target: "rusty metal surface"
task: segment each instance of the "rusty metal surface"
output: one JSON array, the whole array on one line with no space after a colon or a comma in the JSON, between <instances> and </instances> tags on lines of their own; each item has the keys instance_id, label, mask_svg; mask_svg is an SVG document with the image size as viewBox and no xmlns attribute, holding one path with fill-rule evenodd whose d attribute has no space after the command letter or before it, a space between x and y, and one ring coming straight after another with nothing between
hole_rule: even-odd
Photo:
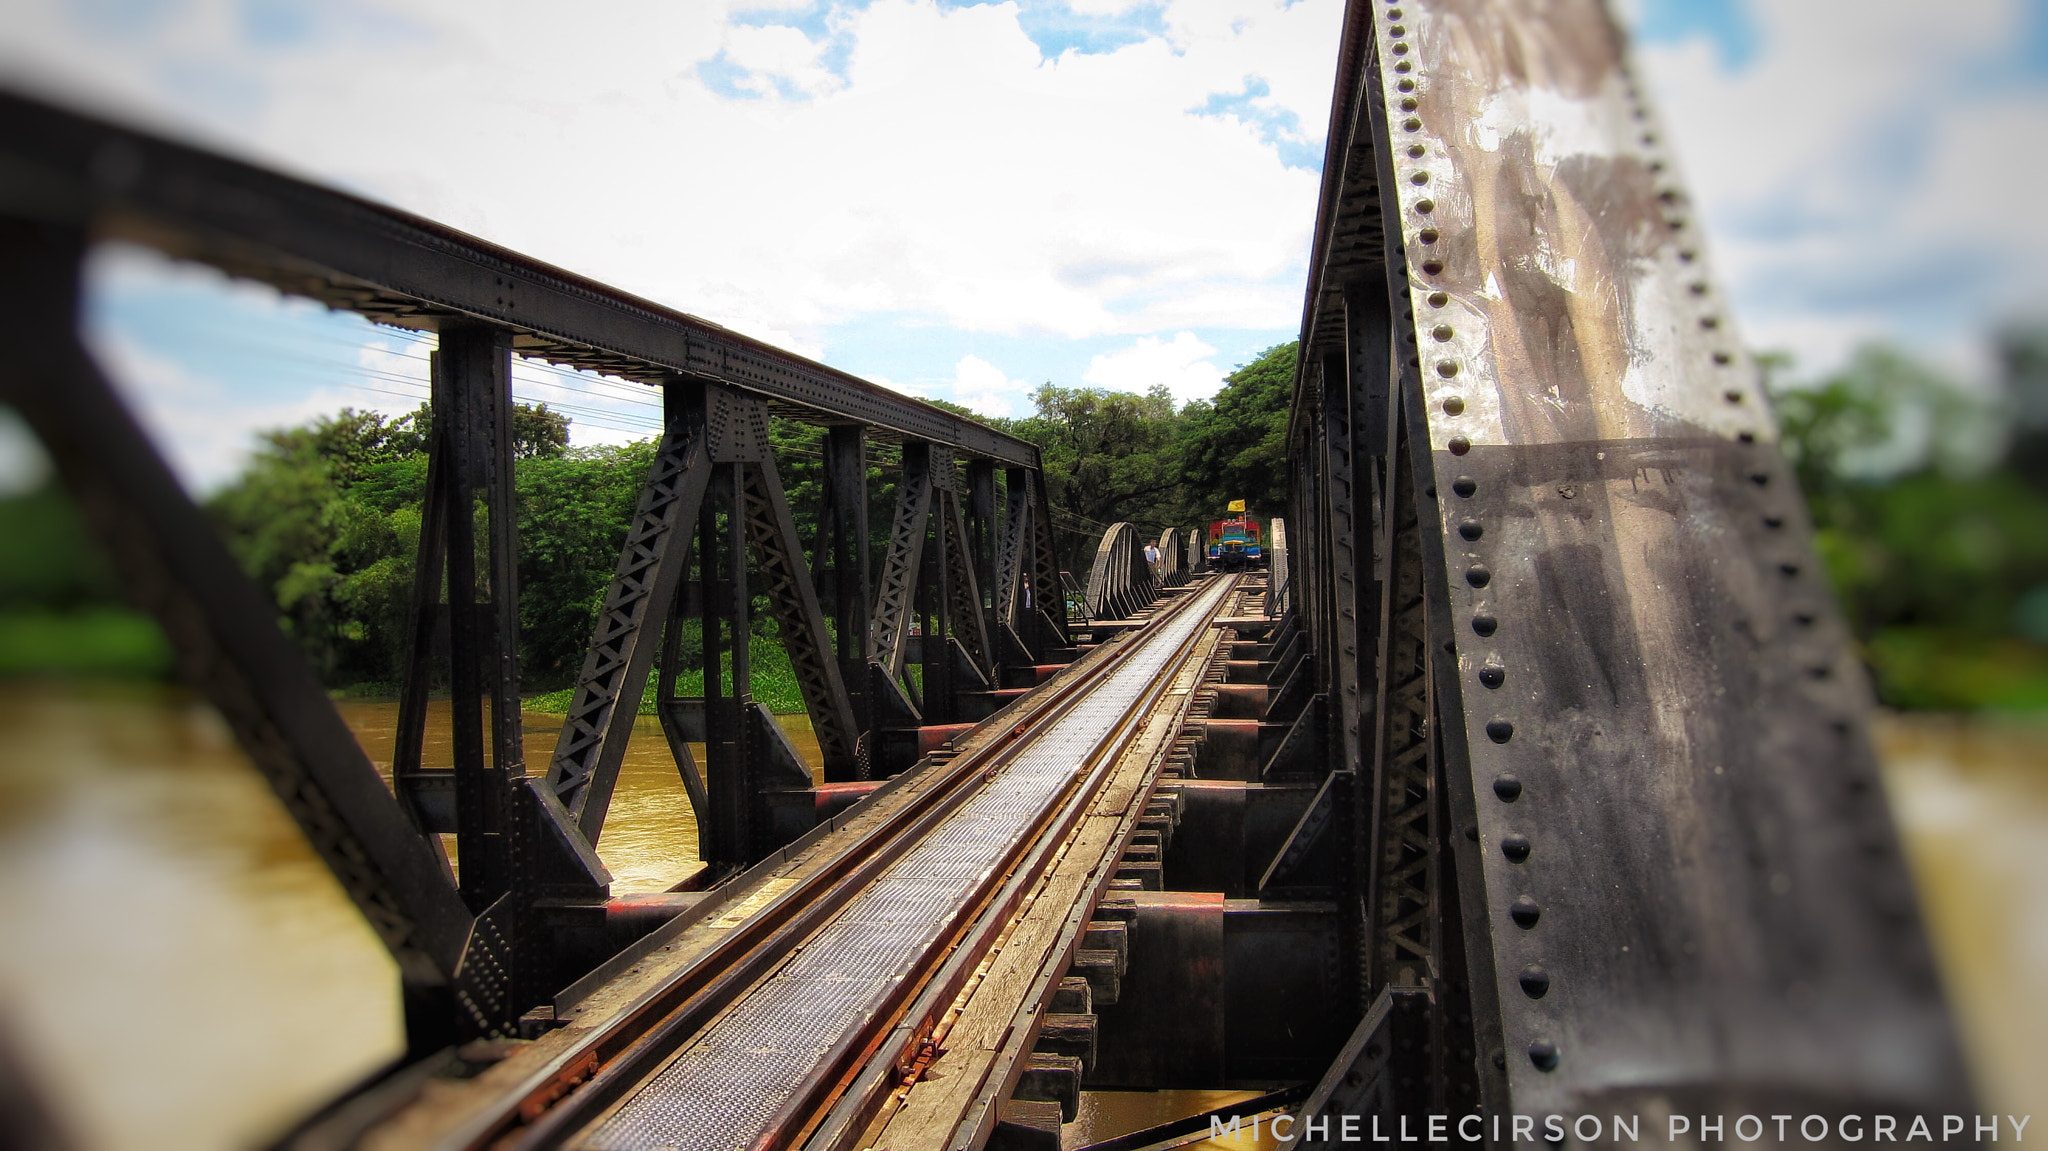
<instances>
[{"instance_id":1,"label":"rusty metal surface","mask_svg":"<svg viewBox=\"0 0 2048 1151\"><path fill-rule=\"evenodd\" d=\"M1418 498L1439 523L1449 618L1431 623L1439 650L1456 649L1438 680L1453 811L1475 812L1484 862L1473 978L1492 977L1501 1004L1499 1041L1510 1095L1487 1106L1525 1113L1714 1108L1756 1098L1763 1083L1785 1107L1879 1102L1903 1108L1966 1107L1968 1090L1863 730L1870 699L1830 600L1762 395L1711 277L1687 200L1626 62L1622 37L1595 0L1401 0L1353 5L1353 22L1372 21L1361 106L1371 109L1399 328L1413 327L1408 402L1423 402L1435 485Z\"/></svg>"},{"instance_id":2,"label":"rusty metal surface","mask_svg":"<svg viewBox=\"0 0 2048 1151\"><path fill-rule=\"evenodd\" d=\"M1128 893L1138 909L1129 926L1130 965L1116 1003L1094 1008L1101 1019L1096 1062L1087 1084L1092 1088L1205 1087L1227 1081L1225 1020L1225 899L1221 892L1140 891Z\"/></svg>"}]
</instances>

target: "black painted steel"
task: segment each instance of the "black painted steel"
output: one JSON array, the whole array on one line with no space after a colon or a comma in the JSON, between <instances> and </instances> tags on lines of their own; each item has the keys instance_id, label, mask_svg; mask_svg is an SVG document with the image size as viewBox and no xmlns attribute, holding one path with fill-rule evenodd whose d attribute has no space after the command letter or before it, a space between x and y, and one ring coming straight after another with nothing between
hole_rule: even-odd
<instances>
[{"instance_id":1,"label":"black painted steel","mask_svg":"<svg viewBox=\"0 0 2048 1151\"><path fill-rule=\"evenodd\" d=\"M1424 1026L1429 1109L1456 1114L1739 1112L1730 1108L1968 1110L1968 1090L1863 730L1869 697L1826 589L1757 384L1724 320L1610 20L1598 4L1404 0L1401 13L1361 0L1348 8L1290 429L1293 598L1338 706L1331 770L1345 767L1347 648L1356 634L1380 651L1359 689L1378 694L1360 833L1375 836L1361 884L1363 991L1408 985ZM1345 577L1364 581L1367 550L1380 585L1379 631L1346 622Z\"/></svg>"},{"instance_id":2,"label":"black painted steel","mask_svg":"<svg viewBox=\"0 0 2048 1151\"><path fill-rule=\"evenodd\" d=\"M594 631L549 769L547 780L592 843L597 842L655 652L689 562L692 530L709 481L711 465L704 429L704 388L679 381L671 385L665 411L670 413Z\"/></svg>"},{"instance_id":3,"label":"black painted steel","mask_svg":"<svg viewBox=\"0 0 2048 1151\"><path fill-rule=\"evenodd\" d=\"M1309 1092L1281 1144L1283 1151L1366 1142L1448 1142L1454 1137L1473 1143L1485 1135L1483 1122L1461 1132L1453 1132L1449 1116L1431 1106L1429 1086L1432 1072L1428 1055L1430 1002L1427 993L1417 988L1382 990L1320 1081ZM1428 1121L1433 1109L1441 1125L1433 1132Z\"/></svg>"},{"instance_id":4,"label":"black painted steel","mask_svg":"<svg viewBox=\"0 0 2048 1151\"><path fill-rule=\"evenodd\" d=\"M837 654L843 683L848 692L858 736L853 778L870 778L874 752L869 734L874 727L867 695L868 642L872 593L868 558L869 542L868 468L865 431L858 426L842 425L829 428L824 445L824 487L814 570L830 576L817 580L822 593L832 601ZM841 777L828 765L828 782Z\"/></svg>"},{"instance_id":5,"label":"black painted steel","mask_svg":"<svg viewBox=\"0 0 2048 1151\"><path fill-rule=\"evenodd\" d=\"M706 857L725 870L749 863L810 826L817 810L807 769L749 690L750 597L766 593L833 780L867 777L875 729L918 724L900 675L910 614L926 616L925 679L950 718L962 692L997 687L999 665L1036 662L1019 631L1042 649L1065 646L1064 607L1012 594L998 613L995 464L1006 466L1018 587L1057 587L1036 448L990 428L416 217L24 97L0 92L0 212L12 251L7 290L60 316L44 333L74 331L79 254L93 240L129 239L392 325L437 332L427 493L406 641L392 796L358 777L368 766L251 589L170 481L73 338L21 362L8 387L119 556L140 600L162 614L186 672L216 701L401 963L414 1045L515 1030L521 1012L602 958L608 875L594 850L643 683L660 657L661 719L703 827ZM510 356L539 358L664 387L666 428L546 780L528 779L521 749ZM929 465L919 543L931 541L875 604L868 588L866 443L905 440ZM816 551L839 629L836 649L767 443L770 414L825 425L830 494ZM453 705L453 768L423 764L427 698L444 652ZM680 620L691 614L704 634L705 699L676 699ZM896 675L878 699L868 669L871 617L889 618ZM436 835L456 833L461 897ZM956 492L954 456L965 454L969 494ZM693 734L708 740L703 772L687 748Z\"/></svg>"},{"instance_id":6,"label":"black painted steel","mask_svg":"<svg viewBox=\"0 0 2048 1151\"><path fill-rule=\"evenodd\" d=\"M461 887L465 899L479 914L510 890L513 848L509 809L511 780L526 775L520 742L516 660L517 600L510 433L510 340L508 334L478 324L447 324L435 362L434 450L447 456L445 525L451 677L451 726ZM475 509L480 500L487 518L485 571L476 570ZM485 727L488 702L491 722L488 736Z\"/></svg>"},{"instance_id":7,"label":"black painted steel","mask_svg":"<svg viewBox=\"0 0 2048 1151\"><path fill-rule=\"evenodd\" d=\"M1145 543L1134 526L1124 521L1109 526L1099 540L1086 587L1087 609L1093 619L1127 620L1155 600L1159 593L1158 580L1144 554Z\"/></svg>"},{"instance_id":8,"label":"black painted steel","mask_svg":"<svg viewBox=\"0 0 2048 1151\"><path fill-rule=\"evenodd\" d=\"M901 680L909 654L910 624L915 608L916 586L923 559L933 496L929 445L919 443L904 444L903 467L897 485L897 505L872 616L872 637L868 656L879 663L890 681Z\"/></svg>"},{"instance_id":9,"label":"black painted steel","mask_svg":"<svg viewBox=\"0 0 2048 1151\"><path fill-rule=\"evenodd\" d=\"M0 182L0 212L16 217L57 221L87 230L94 239L126 238L384 322L432 330L451 317L478 318L510 334L515 353L659 385L676 372L760 394L778 404L777 413L822 422L855 422L881 435L922 439L1014 465L1037 468L1037 449L993 429L723 328L530 258L417 216L12 93L0 92L0 156L6 157L7 178Z\"/></svg>"},{"instance_id":10,"label":"black painted steel","mask_svg":"<svg viewBox=\"0 0 2048 1151\"><path fill-rule=\"evenodd\" d=\"M456 1002L463 993L457 977L474 924L438 855L427 846L364 754L306 664L277 626L269 600L243 573L119 400L78 339L79 269L86 237L74 230L9 220L0 223L0 316L13 335L0 393L33 427L136 605L153 614L173 644L181 674L214 704L395 959L406 988L410 1042L423 1053L460 1034Z\"/></svg>"}]
</instances>

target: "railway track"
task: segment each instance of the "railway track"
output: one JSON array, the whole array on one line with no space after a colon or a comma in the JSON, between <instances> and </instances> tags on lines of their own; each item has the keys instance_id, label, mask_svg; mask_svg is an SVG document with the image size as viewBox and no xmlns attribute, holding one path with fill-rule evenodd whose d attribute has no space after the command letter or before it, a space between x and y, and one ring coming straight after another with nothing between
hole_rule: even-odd
<instances>
[{"instance_id":1,"label":"railway track","mask_svg":"<svg viewBox=\"0 0 2048 1151\"><path fill-rule=\"evenodd\" d=\"M1557 1114L1972 1114L1976 1108L1865 731L1871 701L1755 373L1708 268L1694 214L1605 5L1494 0L1348 0L1285 440L1287 509L1272 520L1270 598L1254 627L1227 578L1160 595L1131 525L1109 525L1086 618L1070 619L1039 450L1001 433L434 223L80 114L0 92L0 321L14 326L0 398L28 420L115 566L391 953L403 982L409 1060L306 1121L289 1147L910 1149L1055 1146L1080 1087L1292 1090L1313 1081L1298 1121L1490 1116L1494 1121ZM77 337L80 274L92 243L129 240L436 338L435 425L392 789L380 779L313 674ZM560 753L545 777L520 768L517 546L508 417L514 355L606 372L662 389L665 437L595 628ZM713 890L615 899L595 844L648 675L700 814ZM748 661L707 637L747 635L765 594L824 742L826 781L815 785L750 690ZM817 534L802 538L774 463L771 417L825 428ZM428 768L420 753L445 617L454 764ZM871 555L871 442L901 460L886 553ZM686 739L679 629L694 618L703 645L702 739ZM1170 804L1151 793L1208 672L1214 685ZM1119 869L1158 889L1102 900ZM1140 861L1136 825L1161 819ZM471 538L479 499L495 529Z\"/></svg>"},{"instance_id":2,"label":"railway track","mask_svg":"<svg viewBox=\"0 0 2048 1151\"><path fill-rule=\"evenodd\" d=\"M471 1114L450 1125L412 1111L410 1120L442 1129L429 1143L445 1147L710 1148L852 1147L869 1122L888 1115L939 1053L960 1001L987 975L985 962L1071 841L1131 742L1174 710L1159 706L1170 690L1189 695L1216 640L1210 623L1237 599L1238 577L1218 577L1170 601L1136 628L1087 656L1017 708L978 727L961 744L742 877L561 1000L568 1026L524 1048L477 1084ZM1114 870L1113 866L1076 901L1089 905ZM1063 919L1087 919L1087 905L1056 909ZM1124 794L1119 803L1143 811L1145 794Z\"/></svg>"}]
</instances>

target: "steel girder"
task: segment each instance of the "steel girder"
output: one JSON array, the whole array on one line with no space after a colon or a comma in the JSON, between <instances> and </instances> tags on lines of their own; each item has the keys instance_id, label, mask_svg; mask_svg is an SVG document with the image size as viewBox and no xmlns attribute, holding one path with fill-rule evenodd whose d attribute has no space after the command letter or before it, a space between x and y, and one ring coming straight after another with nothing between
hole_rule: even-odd
<instances>
[{"instance_id":1,"label":"steel girder","mask_svg":"<svg viewBox=\"0 0 2048 1151\"><path fill-rule=\"evenodd\" d=\"M667 423L636 506L634 517L599 615L548 771L548 782L592 843L597 841L642 694L671 605L688 566L690 540L709 479L709 456L700 406Z\"/></svg>"},{"instance_id":2,"label":"steel girder","mask_svg":"<svg viewBox=\"0 0 2048 1151\"><path fill-rule=\"evenodd\" d=\"M482 954L492 943L458 893L443 857L423 839L338 715L313 673L279 629L269 599L240 568L116 395L78 338L79 274L87 237L72 229L10 220L0 222L0 321L8 326L14 351L0 377L0 399L16 408L38 435L96 537L107 550L132 602L155 617L174 647L180 673L214 705L400 967L413 1046L427 1051L459 1032L455 1019L493 1012L503 994L502 981Z\"/></svg>"},{"instance_id":3,"label":"steel girder","mask_svg":"<svg viewBox=\"0 0 2048 1151\"><path fill-rule=\"evenodd\" d=\"M889 680L900 680L905 672L918 578L928 533L933 491L931 454L927 444L905 444L902 471L898 480L896 509L871 621L870 657L880 663Z\"/></svg>"},{"instance_id":4,"label":"steel girder","mask_svg":"<svg viewBox=\"0 0 2048 1151\"><path fill-rule=\"evenodd\" d=\"M1186 585L1192 577L1194 568L1190 558L1194 553L1194 535L1181 528L1168 528L1161 536L1157 544L1160 555L1160 584L1165 587L1177 587Z\"/></svg>"},{"instance_id":5,"label":"steel girder","mask_svg":"<svg viewBox=\"0 0 2048 1151\"><path fill-rule=\"evenodd\" d=\"M8 176L0 186L0 212L79 227L95 239L127 239L393 325L433 330L449 319L477 318L510 334L514 353L657 385L678 373L756 393L775 404L775 414L817 422L862 424L880 435L921 439L1015 466L1038 467L1035 447L983 425L745 336L411 214L0 90L0 153Z\"/></svg>"},{"instance_id":6,"label":"steel girder","mask_svg":"<svg viewBox=\"0 0 2048 1151\"><path fill-rule=\"evenodd\" d=\"M1358 0L1349 6L1306 304L1292 424L1295 607L1324 651L1378 650L1369 766L1336 741L1331 768L1372 774L1361 834L1375 837L1361 889L1366 994L1411 981L1428 995L1432 1107L1528 1114L1968 1109L1968 1088L1864 730L1870 699L1815 557L1797 486L1779 454L1765 399L1707 272L1695 224L1626 61L1622 38L1597 0ZM1369 531L1380 598L1378 637L1331 592L1347 553L1360 573ZM1349 389L1349 427L1330 396Z\"/></svg>"},{"instance_id":7,"label":"steel girder","mask_svg":"<svg viewBox=\"0 0 2048 1151\"><path fill-rule=\"evenodd\" d=\"M1038 662L1048 649L1067 646L1064 588L1059 574L1042 474L1022 468L1011 468L1006 471L1004 518L997 563L995 611L1004 641L1029 662ZM1061 605L1055 613L1047 610L1043 596L1052 594Z\"/></svg>"},{"instance_id":8,"label":"steel girder","mask_svg":"<svg viewBox=\"0 0 2048 1151\"><path fill-rule=\"evenodd\" d=\"M983 602L979 571L1000 566L1000 558L978 551L975 543L994 543L991 531L970 532L957 485L957 469L950 452L913 441L905 443L891 537L873 612L870 657L885 688L903 697L921 723L950 723L958 690L986 690L996 685L998 659L988 628L989 609ZM922 691L912 692L906 678L913 620L919 622L918 644L923 672ZM994 521L992 473L988 473L987 503L976 519L984 525Z\"/></svg>"},{"instance_id":9,"label":"steel girder","mask_svg":"<svg viewBox=\"0 0 2048 1151\"><path fill-rule=\"evenodd\" d=\"M1267 616L1272 617L1282 616L1291 606L1291 591L1292 565L1287 537L1286 520L1276 516L1269 525L1267 533L1269 540L1266 546L1272 553L1268 563L1268 589L1265 597Z\"/></svg>"},{"instance_id":10,"label":"steel girder","mask_svg":"<svg viewBox=\"0 0 2048 1151\"><path fill-rule=\"evenodd\" d=\"M749 554L778 626L829 768L851 776L859 730L783 490L768 448L765 404L727 390L679 380L671 385L670 419L639 501L634 522L595 630L548 776L549 785L595 844L664 628L672 635L681 616L674 610L689 567L696 528L717 468L726 467L732 515L743 527L737 565L741 589L748 587L745 562ZM678 760L687 784L693 781L695 765Z\"/></svg>"},{"instance_id":11,"label":"steel girder","mask_svg":"<svg viewBox=\"0 0 2048 1151\"><path fill-rule=\"evenodd\" d=\"M722 514L733 538L715 541L727 576L700 579L695 602L744 591L750 553L786 639L833 778L860 777L873 709L845 684L848 661L866 671L866 438L934 443L968 456L974 527L953 498L942 517L944 610L959 620L963 664L990 681L996 659L978 589L987 582L993 463L1009 468L1013 497L1044 507L1036 449L992 429L416 217L15 95L0 93L0 218L11 316L24 349L2 387L43 438L139 602L160 617L186 673L217 705L397 959L405 980L411 1041L422 1050L465 1035L510 1033L522 1007L555 990L599 935L565 946L536 901L574 918L602 911L609 878L593 850L635 707L622 706L621 685L644 683L664 621L682 597L691 537ZM75 340L79 258L100 239L128 239L386 323L439 333L433 389L435 421L394 760L396 797L383 790L306 666L278 633L266 598L241 577ZM547 780L527 778L520 748L516 531L511 490L509 356L526 355L665 387L670 420ZM762 433L769 413L827 425L836 491L819 551L833 549L841 650L834 659L781 485L767 459L715 463L719 429L679 436L675 398L687 391ZM762 708L727 697L711 725L729 737L712 750L766 787L797 786L806 771ZM428 769L420 762L435 640L444 625L449 639L456 767ZM752 810L717 825L734 861L788 827L765 828ZM682 743L679 764L709 827L713 798ZM462 856L460 893L434 834L451 830ZM736 600L706 614L728 629L747 614ZM1035 629L1064 642L1063 621L1038 612ZM744 697L745 643L732 643L732 668ZM788 805L773 817L789 823L813 810ZM472 539L480 496L486 539Z\"/></svg>"}]
</instances>

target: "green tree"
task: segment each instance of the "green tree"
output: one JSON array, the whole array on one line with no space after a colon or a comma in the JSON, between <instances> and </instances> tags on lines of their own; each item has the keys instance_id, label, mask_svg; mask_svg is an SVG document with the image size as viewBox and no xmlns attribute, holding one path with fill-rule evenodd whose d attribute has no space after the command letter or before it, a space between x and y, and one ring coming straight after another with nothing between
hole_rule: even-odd
<instances>
[{"instance_id":1,"label":"green tree","mask_svg":"<svg viewBox=\"0 0 2048 1151\"><path fill-rule=\"evenodd\" d=\"M1255 515L1263 519L1286 511L1288 494L1287 433L1299 342L1273 346L1227 376L1223 387L1211 402L1190 404L1184 413L1186 424L1183 470L1189 481L1197 518L1204 523L1217 517L1227 500L1244 497Z\"/></svg>"},{"instance_id":2,"label":"green tree","mask_svg":"<svg viewBox=\"0 0 2048 1151\"><path fill-rule=\"evenodd\" d=\"M515 403L510 419L514 460L557 457L568 451L571 417L552 410L544 402L537 404ZM387 441L396 455L423 454L428 450L433 422L431 406L423 403L413 412L393 422L387 434Z\"/></svg>"},{"instance_id":3,"label":"green tree","mask_svg":"<svg viewBox=\"0 0 2048 1151\"><path fill-rule=\"evenodd\" d=\"M244 474L208 501L207 507L244 569L271 593L283 624L328 683L391 681L400 673L417 555L433 417L425 406L397 418L347 409L304 425L264 432ZM522 583L538 588L538 596L523 599L523 661L547 677L578 660L629 518L651 446L571 452L567 447L569 419L540 405L516 404L512 414L522 548ZM480 552L487 539L485 517L479 508L476 536ZM621 500L621 469L632 472ZM562 617L585 613L575 625Z\"/></svg>"},{"instance_id":4,"label":"green tree","mask_svg":"<svg viewBox=\"0 0 2048 1151\"><path fill-rule=\"evenodd\" d=\"M1862 348L1842 370L1813 385L1772 382L1784 449L1799 473L1816 531L1816 545L1886 703L1911 707L2048 706L2048 528L2048 496L2028 473L2029 454L2006 452L2012 409L2026 402L2025 381L2009 370L2000 390L1965 389L1892 349ZM2022 448L2030 429L2020 423Z\"/></svg>"},{"instance_id":5,"label":"green tree","mask_svg":"<svg viewBox=\"0 0 2048 1151\"><path fill-rule=\"evenodd\" d=\"M574 680L626 538L656 447L650 440L623 446L572 449L554 456L522 459L515 470L519 501L520 581L523 680L536 685Z\"/></svg>"}]
</instances>

